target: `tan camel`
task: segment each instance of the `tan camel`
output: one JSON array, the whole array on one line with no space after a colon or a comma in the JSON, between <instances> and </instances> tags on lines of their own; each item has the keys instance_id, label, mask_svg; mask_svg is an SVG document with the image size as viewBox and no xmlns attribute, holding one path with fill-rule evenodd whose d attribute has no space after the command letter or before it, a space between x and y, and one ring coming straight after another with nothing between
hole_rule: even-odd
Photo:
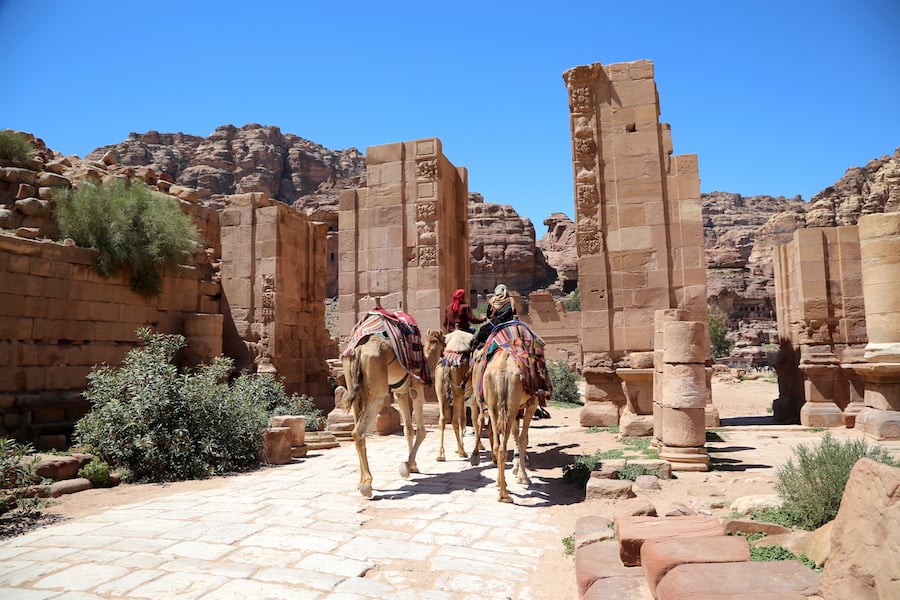
<instances>
[{"instance_id":1,"label":"tan camel","mask_svg":"<svg viewBox=\"0 0 900 600\"><path fill-rule=\"evenodd\" d=\"M512 502L506 484L505 469L508 441L511 436L515 443L512 473L521 485L530 485L526 464L529 425L540 402L539 394L549 395L552 388L546 374L543 353L543 342L524 324L511 325L513 343L497 345L484 363L484 354L477 354L474 360L473 377L477 401L484 401L492 427L491 442L493 457L498 469L499 502ZM483 353L491 346L493 336L488 340Z\"/></svg>"},{"instance_id":2,"label":"tan camel","mask_svg":"<svg viewBox=\"0 0 900 600\"><path fill-rule=\"evenodd\" d=\"M461 330L456 330L449 333L442 339L443 345L442 357L434 369L435 377L435 390L440 407L439 419L440 442L437 461L445 461L444 437L446 424L449 416L457 443L457 456L468 459L463 442L466 426L466 406L470 408L476 440L470 464L477 465L479 461L479 452L484 449L481 442L482 424L482 416L479 403L475 402L470 374L470 357L469 350L474 334Z\"/></svg>"},{"instance_id":3,"label":"tan camel","mask_svg":"<svg viewBox=\"0 0 900 600\"><path fill-rule=\"evenodd\" d=\"M372 494L372 476L368 461L365 438L372 428L382 408L390 403L391 393L395 399L403 421L405 434L408 444L408 457L400 466L400 475L406 479L410 473L418 473L416 454L426 435L423 407L425 397L423 383L403 366L397 356L391 343L385 336L375 334L367 336L350 351L342 356L343 367L348 389L348 400L354 416L355 424L352 434L360 465L360 479L357 490L365 497L370 498ZM426 362L437 361L438 350L426 348Z\"/></svg>"}]
</instances>

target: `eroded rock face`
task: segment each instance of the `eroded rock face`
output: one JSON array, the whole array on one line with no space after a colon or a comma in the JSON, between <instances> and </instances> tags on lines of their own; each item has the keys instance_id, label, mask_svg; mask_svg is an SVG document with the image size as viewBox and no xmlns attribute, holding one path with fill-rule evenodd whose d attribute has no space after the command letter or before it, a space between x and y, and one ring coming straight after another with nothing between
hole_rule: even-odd
<instances>
[{"instance_id":1,"label":"eroded rock face","mask_svg":"<svg viewBox=\"0 0 900 600\"><path fill-rule=\"evenodd\" d=\"M575 224L566 214L559 212L554 212L543 221L548 230L539 241L538 246L543 253L549 266L556 271L557 280L550 286L554 292L567 293L575 289L578 284L578 261L576 243L577 239Z\"/></svg>"},{"instance_id":2,"label":"eroded rock face","mask_svg":"<svg viewBox=\"0 0 900 600\"><path fill-rule=\"evenodd\" d=\"M196 189L202 201L218 196L251 192L262 192L274 199L290 204L302 197L313 194L320 190L357 185L365 167L363 154L354 148L341 151L331 150L295 135L282 133L278 127L249 124L239 128L232 125L222 125L206 138L179 133L174 134L151 131L143 134L133 133L124 142L99 148L88 154L85 161L100 160L110 153L121 165L152 168L156 173L167 175L175 184Z\"/></svg>"},{"instance_id":3,"label":"eroded rock face","mask_svg":"<svg viewBox=\"0 0 900 600\"><path fill-rule=\"evenodd\" d=\"M504 283L509 289L524 293L548 285L556 279L555 272L549 267L542 251L536 246L534 227L529 219L521 217L511 206L485 202L481 194L469 193L469 239L471 259L471 288L481 293L491 293L497 284Z\"/></svg>"}]
</instances>

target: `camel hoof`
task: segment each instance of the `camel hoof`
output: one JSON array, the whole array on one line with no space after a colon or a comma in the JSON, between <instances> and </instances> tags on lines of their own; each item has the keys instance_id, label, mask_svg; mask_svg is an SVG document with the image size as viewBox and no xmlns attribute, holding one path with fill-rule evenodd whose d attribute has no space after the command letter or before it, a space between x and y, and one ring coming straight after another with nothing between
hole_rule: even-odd
<instances>
[{"instance_id":1,"label":"camel hoof","mask_svg":"<svg viewBox=\"0 0 900 600\"><path fill-rule=\"evenodd\" d=\"M466 458L468 458L468 454L467 454L464 452L458 452L458 456L465 459Z\"/></svg>"},{"instance_id":2,"label":"camel hoof","mask_svg":"<svg viewBox=\"0 0 900 600\"><path fill-rule=\"evenodd\" d=\"M512 499L508 496L502 496L499 498L499 502L506 503L513 503Z\"/></svg>"},{"instance_id":3,"label":"camel hoof","mask_svg":"<svg viewBox=\"0 0 900 600\"><path fill-rule=\"evenodd\" d=\"M445 457L443 456L439 456L435 459L439 462L445 462Z\"/></svg>"},{"instance_id":4,"label":"camel hoof","mask_svg":"<svg viewBox=\"0 0 900 600\"><path fill-rule=\"evenodd\" d=\"M410 475L410 469L408 464L406 463L401 463L399 471L401 477L404 478L408 478Z\"/></svg>"},{"instance_id":5,"label":"camel hoof","mask_svg":"<svg viewBox=\"0 0 900 600\"><path fill-rule=\"evenodd\" d=\"M358 485L358 490L363 497L368 498L372 498L372 488L371 483L362 483Z\"/></svg>"},{"instance_id":6,"label":"camel hoof","mask_svg":"<svg viewBox=\"0 0 900 600\"><path fill-rule=\"evenodd\" d=\"M473 453L471 456L469 461L471 466L475 467L479 465L480 463L480 455L477 453Z\"/></svg>"},{"instance_id":7,"label":"camel hoof","mask_svg":"<svg viewBox=\"0 0 900 600\"><path fill-rule=\"evenodd\" d=\"M409 467L409 472L412 473L420 473L419 469L418 469L417 465L414 464Z\"/></svg>"}]
</instances>

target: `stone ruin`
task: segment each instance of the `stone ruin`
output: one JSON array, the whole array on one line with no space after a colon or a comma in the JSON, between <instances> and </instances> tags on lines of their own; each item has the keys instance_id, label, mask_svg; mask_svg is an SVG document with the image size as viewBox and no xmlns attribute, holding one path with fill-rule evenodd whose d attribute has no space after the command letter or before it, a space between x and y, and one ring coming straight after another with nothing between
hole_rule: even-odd
<instances>
[{"instance_id":1,"label":"stone ruin","mask_svg":"<svg viewBox=\"0 0 900 600\"><path fill-rule=\"evenodd\" d=\"M644 435L653 429L653 405L661 400L653 392L654 369L660 373L664 366L654 362L653 352L663 350L656 343L655 318L658 310L679 309L679 319L705 327L707 321L706 280L697 155L673 156L670 126L659 122L660 109L651 60L603 65L598 63L569 69L562 75L568 87L572 144L579 281L582 298L581 340L586 391L581 420L582 426L608 426L625 420L641 421ZM709 397L706 376L693 382L701 388L692 391L693 398ZM689 357L691 365L707 363L706 349Z\"/></svg>"},{"instance_id":2,"label":"stone ruin","mask_svg":"<svg viewBox=\"0 0 900 600\"><path fill-rule=\"evenodd\" d=\"M468 289L469 274L467 205L468 201L467 172L464 167L456 167L443 155L440 140L435 137L366 148L367 186L343 191L340 197L339 230L339 297L340 315L339 332L342 339L348 339L357 320L379 302L387 310L402 310L415 317L423 334L429 329L441 329L444 307L456 288Z\"/></svg>"},{"instance_id":3,"label":"stone ruin","mask_svg":"<svg viewBox=\"0 0 900 600\"><path fill-rule=\"evenodd\" d=\"M778 330L781 348L776 368L779 378L779 397L773 406L776 419L782 422L797 422L810 427L858 427L876 440L900 439L900 264L900 212L863 215L856 225L800 229L795 232L793 241L778 248L775 257Z\"/></svg>"}]
</instances>

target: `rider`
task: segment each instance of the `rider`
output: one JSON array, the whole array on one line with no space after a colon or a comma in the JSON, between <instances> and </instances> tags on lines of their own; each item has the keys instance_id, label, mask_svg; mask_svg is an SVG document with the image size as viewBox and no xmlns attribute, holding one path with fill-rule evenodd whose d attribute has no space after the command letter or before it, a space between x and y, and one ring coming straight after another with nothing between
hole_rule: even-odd
<instances>
[{"instance_id":1,"label":"rider","mask_svg":"<svg viewBox=\"0 0 900 600\"><path fill-rule=\"evenodd\" d=\"M443 327L446 333L459 329L473 334L473 329L470 323L483 323L487 318L476 316L473 312L471 306L464 301L465 293L463 289L457 289L453 294L451 303L446 306L444 316Z\"/></svg>"},{"instance_id":2,"label":"rider","mask_svg":"<svg viewBox=\"0 0 900 600\"><path fill-rule=\"evenodd\" d=\"M481 327L473 340L472 345L473 350L483 345L495 327L502 323L518 319L511 297L509 295L507 288L504 284L498 284L495 289L493 295L489 301L486 316L489 321Z\"/></svg>"}]
</instances>

